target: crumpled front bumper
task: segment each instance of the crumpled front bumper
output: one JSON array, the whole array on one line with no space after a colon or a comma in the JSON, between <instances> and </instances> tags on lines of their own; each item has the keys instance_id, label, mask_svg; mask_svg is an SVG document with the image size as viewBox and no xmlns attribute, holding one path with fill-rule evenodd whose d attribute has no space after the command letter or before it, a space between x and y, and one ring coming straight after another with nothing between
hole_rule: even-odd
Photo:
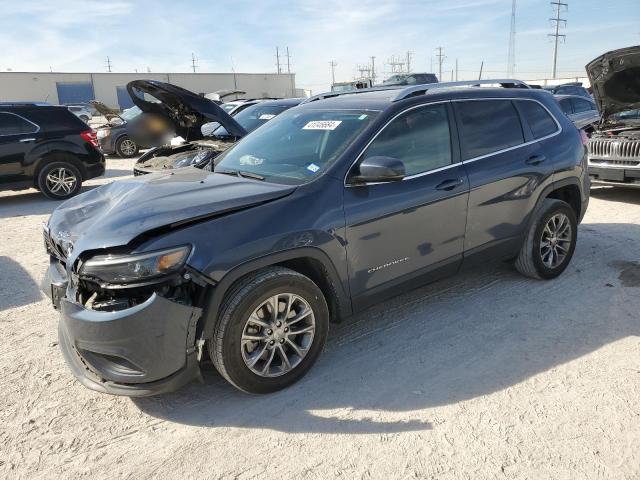
<instances>
[{"instance_id":1,"label":"crumpled front bumper","mask_svg":"<svg viewBox=\"0 0 640 480\"><path fill-rule=\"evenodd\" d=\"M105 393L129 396L148 396L172 391L200 376L197 353L194 347L197 322L201 314L200 308L180 304L153 293L146 301L133 307L111 312L89 310L63 297L59 299L60 312L59 333L59 345L68 364L79 381L88 388ZM46 276L42 287L46 291ZM49 287L49 294L57 289Z\"/></svg>"}]
</instances>

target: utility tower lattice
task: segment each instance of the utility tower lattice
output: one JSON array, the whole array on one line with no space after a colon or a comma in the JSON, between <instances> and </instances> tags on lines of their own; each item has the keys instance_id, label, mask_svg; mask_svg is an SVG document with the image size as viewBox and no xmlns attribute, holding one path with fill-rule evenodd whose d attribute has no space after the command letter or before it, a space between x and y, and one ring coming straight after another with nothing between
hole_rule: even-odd
<instances>
[{"instance_id":1,"label":"utility tower lattice","mask_svg":"<svg viewBox=\"0 0 640 480\"><path fill-rule=\"evenodd\" d=\"M515 51L516 29L516 0L512 0L512 8L511 19L510 32L508 53L507 70L507 75L510 79L514 76L515 70Z\"/></svg>"},{"instance_id":2,"label":"utility tower lattice","mask_svg":"<svg viewBox=\"0 0 640 480\"><path fill-rule=\"evenodd\" d=\"M107 55L105 65L109 73L112 72L112 66L109 55L108 57Z\"/></svg>"},{"instance_id":3,"label":"utility tower lattice","mask_svg":"<svg viewBox=\"0 0 640 480\"><path fill-rule=\"evenodd\" d=\"M193 72L195 73L197 68L199 68L199 67L196 62L196 58L194 53L192 53L191 65L192 65Z\"/></svg>"},{"instance_id":4,"label":"utility tower lattice","mask_svg":"<svg viewBox=\"0 0 640 480\"><path fill-rule=\"evenodd\" d=\"M400 73L407 73L405 68L406 64L406 61L402 59L398 56L392 56L387 62L391 69L391 74Z\"/></svg>"},{"instance_id":5,"label":"utility tower lattice","mask_svg":"<svg viewBox=\"0 0 640 480\"><path fill-rule=\"evenodd\" d=\"M331 66L332 78L332 85L335 84L335 67L338 65L336 61L333 60L329 62L330 68Z\"/></svg>"},{"instance_id":6,"label":"utility tower lattice","mask_svg":"<svg viewBox=\"0 0 640 480\"><path fill-rule=\"evenodd\" d=\"M553 1L549 3L555 8L555 18L549 18L554 28L554 33L547 35L554 38L554 45L552 65L552 78L557 78L557 64L558 46L560 40L564 41L566 38L566 34L559 34L561 26L566 27L567 20L560 17L561 11L568 11L568 3L564 3L560 1Z\"/></svg>"}]
</instances>

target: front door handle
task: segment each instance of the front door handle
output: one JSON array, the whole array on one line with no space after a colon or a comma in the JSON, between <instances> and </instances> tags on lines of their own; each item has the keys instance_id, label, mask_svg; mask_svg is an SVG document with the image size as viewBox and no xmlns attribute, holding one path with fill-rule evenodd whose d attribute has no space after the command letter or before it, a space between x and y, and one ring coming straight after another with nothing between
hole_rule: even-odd
<instances>
[{"instance_id":1,"label":"front door handle","mask_svg":"<svg viewBox=\"0 0 640 480\"><path fill-rule=\"evenodd\" d=\"M36 138L22 138L24 139L20 139L19 142L24 143L31 142L36 140Z\"/></svg>"},{"instance_id":2,"label":"front door handle","mask_svg":"<svg viewBox=\"0 0 640 480\"><path fill-rule=\"evenodd\" d=\"M547 158L543 155L533 155L527 159L526 163L530 165L537 165L543 163L546 159Z\"/></svg>"},{"instance_id":3,"label":"front door handle","mask_svg":"<svg viewBox=\"0 0 640 480\"><path fill-rule=\"evenodd\" d=\"M435 187L437 190L441 190L450 191L463 184L464 180L461 178L457 178L459 179L449 179L442 182Z\"/></svg>"}]
</instances>

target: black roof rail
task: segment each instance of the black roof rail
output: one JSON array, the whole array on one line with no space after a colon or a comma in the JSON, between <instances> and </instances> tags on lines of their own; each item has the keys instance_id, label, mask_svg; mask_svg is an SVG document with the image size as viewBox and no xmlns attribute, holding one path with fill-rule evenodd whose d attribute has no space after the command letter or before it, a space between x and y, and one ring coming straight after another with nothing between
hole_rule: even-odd
<instances>
[{"instance_id":1,"label":"black roof rail","mask_svg":"<svg viewBox=\"0 0 640 480\"><path fill-rule=\"evenodd\" d=\"M26 101L22 102L17 101L19 102L0 102L0 106L6 107L7 106L52 106L51 104L44 102L30 102Z\"/></svg>"},{"instance_id":2,"label":"black roof rail","mask_svg":"<svg viewBox=\"0 0 640 480\"><path fill-rule=\"evenodd\" d=\"M315 95L308 98L304 100L301 104L309 103L314 101L337 97L339 96L366 93L378 91L395 90L402 88L398 86L390 86L386 87L376 87L360 89L353 90L349 91L337 92L327 92Z\"/></svg>"},{"instance_id":3,"label":"black roof rail","mask_svg":"<svg viewBox=\"0 0 640 480\"><path fill-rule=\"evenodd\" d=\"M434 83L430 84L415 85L403 88L397 95L392 98L394 102L418 95L422 95L431 90L437 89L468 86L469 87L474 87L482 85L499 85L504 88L524 88L529 89L531 87L521 80L511 79L487 79L485 80L475 80L451 82Z\"/></svg>"}]
</instances>

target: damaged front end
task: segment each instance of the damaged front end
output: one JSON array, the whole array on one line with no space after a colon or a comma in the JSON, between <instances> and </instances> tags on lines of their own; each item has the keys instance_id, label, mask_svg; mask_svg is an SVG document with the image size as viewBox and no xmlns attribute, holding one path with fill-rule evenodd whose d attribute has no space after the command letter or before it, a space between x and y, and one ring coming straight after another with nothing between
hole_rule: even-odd
<instances>
[{"instance_id":1,"label":"damaged front end","mask_svg":"<svg viewBox=\"0 0 640 480\"><path fill-rule=\"evenodd\" d=\"M131 396L145 396L171 391L199 376L197 336L198 321L202 314L201 303L207 284L185 266L191 248L187 246L166 250L141 254L111 254L81 255L70 266L63 246L45 230L45 244L50 257L50 266L42 287L61 314L59 329L60 346L67 362L78 379L87 387L100 392Z\"/></svg>"}]
</instances>

